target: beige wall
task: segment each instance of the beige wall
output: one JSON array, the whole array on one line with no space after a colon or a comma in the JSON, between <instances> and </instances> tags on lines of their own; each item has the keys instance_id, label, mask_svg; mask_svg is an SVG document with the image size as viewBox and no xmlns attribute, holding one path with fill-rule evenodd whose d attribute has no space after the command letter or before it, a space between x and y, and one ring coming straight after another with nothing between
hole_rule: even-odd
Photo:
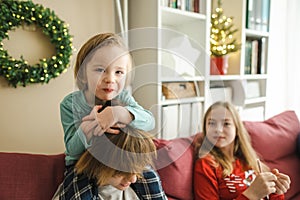
<instances>
[{"instance_id":1,"label":"beige wall","mask_svg":"<svg viewBox=\"0 0 300 200\"><path fill-rule=\"evenodd\" d=\"M52 80L47 84L38 84L15 88L9 86L2 76L0 79L0 151L11 152L45 153L50 154L60 153L64 151L63 134L62 128L60 123L59 104L65 95L73 91L75 87L73 77L73 68L71 66L67 72ZM83 43L90 37L95 34L101 32L115 32L114 5L112 0L50 0L33 0L33 2L41 4L53 10L64 21L69 24L70 34L74 36L73 41L74 48L78 50ZM10 40L3 41L4 47L10 54L18 59L21 54L32 63L36 62L39 58L51 56L53 48L47 37L43 36L39 31L30 31L19 28L15 31L9 31ZM76 51L75 50L71 60L71 65L75 62Z\"/></svg>"}]
</instances>

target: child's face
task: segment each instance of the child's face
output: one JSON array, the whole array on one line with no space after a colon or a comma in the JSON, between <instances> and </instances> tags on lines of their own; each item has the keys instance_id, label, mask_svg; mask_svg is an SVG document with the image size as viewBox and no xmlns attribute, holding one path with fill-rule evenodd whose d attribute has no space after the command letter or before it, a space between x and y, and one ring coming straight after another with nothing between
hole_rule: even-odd
<instances>
[{"instance_id":1,"label":"child's face","mask_svg":"<svg viewBox=\"0 0 300 200\"><path fill-rule=\"evenodd\" d=\"M120 190L124 190L128 188L129 187L131 183L135 183L137 179L137 176L134 174L127 176L119 175L111 177L108 181L108 184L111 185L116 188Z\"/></svg>"},{"instance_id":2,"label":"child's face","mask_svg":"<svg viewBox=\"0 0 300 200\"><path fill-rule=\"evenodd\" d=\"M110 100L116 97L124 88L126 79L127 67L130 61L129 55L122 49L116 46L105 46L96 50L94 54L88 62L86 66L86 70L88 89L86 92L87 99L93 101L96 97L101 100Z\"/></svg>"},{"instance_id":3,"label":"child's face","mask_svg":"<svg viewBox=\"0 0 300 200\"><path fill-rule=\"evenodd\" d=\"M227 109L222 106L216 106L218 107L214 107L208 115L205 124L206 122L206 135L209 141L217 147L221 149L223 151L229 150L233 150L234 144L234 140L236 136L236 127L234 123L232 115Z\"/></svg>"}]
</instances>

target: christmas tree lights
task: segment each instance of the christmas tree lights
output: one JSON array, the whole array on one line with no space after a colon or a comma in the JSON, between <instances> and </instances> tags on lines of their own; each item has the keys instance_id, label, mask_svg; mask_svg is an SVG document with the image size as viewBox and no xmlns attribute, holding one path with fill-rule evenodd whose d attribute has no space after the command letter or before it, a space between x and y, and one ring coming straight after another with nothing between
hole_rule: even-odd
<instances>
[{"instance_id":1,"label":"christmas tree lights","mask_svg":"<svg viewBox=\"0 0 300 200\"><path fill-rule=\"evenodd\" d=\"M233 28L233 18L231 17L226 17L223 12L221 0L218 0L218 4L216 9L214 11L211 16L211 28L210 43L210 47L211 55L217 57L223 56L228 54L234 52L238 51L240 49L240 45L238 44L236 40L233 36L238 30Z\"/></svg>"}]
</instances>

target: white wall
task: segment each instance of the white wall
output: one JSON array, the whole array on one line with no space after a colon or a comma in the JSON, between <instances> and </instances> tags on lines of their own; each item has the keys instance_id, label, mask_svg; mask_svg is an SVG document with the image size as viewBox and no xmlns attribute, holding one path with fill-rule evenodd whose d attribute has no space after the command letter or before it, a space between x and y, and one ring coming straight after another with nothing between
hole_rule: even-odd
<instances>
[{"instance_id":1,"label":"white wall","mask_svg":"<svg viewBox=\"0 0 300 200\"><path fill-rule=\"evenodd\" d=\"M67 72L54 79L50 80L49 84L40 85L42 84L29 85L25 88L19 87L16 89L12 87L8 87L6 82L2 76L0 79L0 151L13 152L52 153L60 153L64 151L63 133L60 121L59 104L63 97L74 90L73 68L71 66ZM114 1L110 0L45 0L33 0L33 2L42 4L54 11L64 21L69 24L70 34L74 36L73 45L78 50L84 42L93 35L102 32L113 32L115 27L114 18ZM6 41L4 47L12 55L16 55L25 54L25 58L32 56L34 61L42 57L50 55L46 48L51 45L49 41L40 40L35 37L35 33L30 33L24 34L24 31L18 32L18 29L15 34L9 31L10 41ZM73 64L76 56L76 50L71 60ZM42 50L37 50L38 47L42 47Z\"/></svg>"},{"instance_id":2,"label":"white wall","mask_svg":"<svg viewBox=\"0 0 300 200\"><path fill-rule=\"evenodd\" d=\"M299 26L300 13L299 15L300 3L298 0L291 0L287 1L277 0L272 0L271 3L270 30L269 53L269 59L268 74L269 76L268 83L266 116L267 118L289 109L294 110L300 115L300 97L298 88L300 84L300 73L299 69L300 67L297 61L299 50L299 37L300 33Z\"/></svg>"}]
</instances>

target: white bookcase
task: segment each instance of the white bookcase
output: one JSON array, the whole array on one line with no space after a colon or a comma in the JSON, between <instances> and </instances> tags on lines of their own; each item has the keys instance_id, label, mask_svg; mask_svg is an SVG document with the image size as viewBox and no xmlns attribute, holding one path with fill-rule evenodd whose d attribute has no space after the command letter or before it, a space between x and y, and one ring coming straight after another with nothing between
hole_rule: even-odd
<instances>
[{"instance_id":1,"label":"white bookcase","mask_svg":"<svg viewBox=\"0 0 300 200\"><path fill-rule=\"evenodd\" d=\"M239 106L242 113L249 113L252 109L259 108L264 113L266 97L267 64L265 68L265 74L245 74L245 52L244 45L247 38L264 37L268 41L268 33L246 29L246 16L247 0L223 0L224 13L234 17L234 24L240 31L235 35L242 45L241 50L230 55L228 75L210 75L210 25L211 5L217 5L209 0L200 0L200 13L167 7L165 0L128 0L128 39L134 63L134 80L132 89L134 98L144 107L152 111L156 119L156 127L153 132L157 137L169 139L191 135L201 131L203 113L212 102L223 98L231 100L235 105ZM163 86L168 84L175 84L178 98L171 98L163 92ZM194 85L194 95L186 97L181 95L190 85ZM215 86L225 88L216 94ZM242 115L245 120L248 115Z\"/></svg>"},{"instance_id":2,"label":"white bookcase","mask_svg":"<svg viewBox=\"0 0 300 200\"><path fill-rule=\"evenodd\" d=\"M239 30L235 35L242 46L240 51L236 53L230 54L229 70L227 75L215 77L210 76L211 86L216 81L212 79L221 79L224 85L229 85L233 86L233 102L240 107L242 119L247 120L261 120L265 118L266 96L268 64L268 46L269 34L268 29L270 0L223 0L222 7L226 16L232 16L235 27ZM250 41L250 43L259 42L260 47L258 52L259 56L256 58L258 62L258 68L253 68L249 70L249 62L251 62L251 56L250 59L246 49L248 41ZM255 25L246 24L249 17L251 13L252 15L251 23L255 23ZM212 7L217 6L217 0L212 0ZM252 7L253 8L249 8L248 4ZM253 48L252 51L256 51Z\"/></svg>"},{"instance_id":3,"label":"white bookcase","mask_svg":"<svg viewBox=\"0 0 300 200\"><path fill-rule=\"evenodd\" d=\"M165 6L161 0L130 0L128 4L129 45L130 43L135 65L133 89L133 95L140 104L149 109L154 113L156 120L156 126L154 133L158 137L171 139L172 138L188 136L200 131L201 120L205 104L205 92L207 85L205 78L207 76L206 69L209 64L209 51L210 1L200 5L205 6L201 13L172 8ZM168 95L164 95L162 89L164 84L175 84L180 93L188 88L186 84L192 84L194 89L194 95L187 97L180 97L181 93L178 98L168 98Z\"/></svg>"}]
</instances>

